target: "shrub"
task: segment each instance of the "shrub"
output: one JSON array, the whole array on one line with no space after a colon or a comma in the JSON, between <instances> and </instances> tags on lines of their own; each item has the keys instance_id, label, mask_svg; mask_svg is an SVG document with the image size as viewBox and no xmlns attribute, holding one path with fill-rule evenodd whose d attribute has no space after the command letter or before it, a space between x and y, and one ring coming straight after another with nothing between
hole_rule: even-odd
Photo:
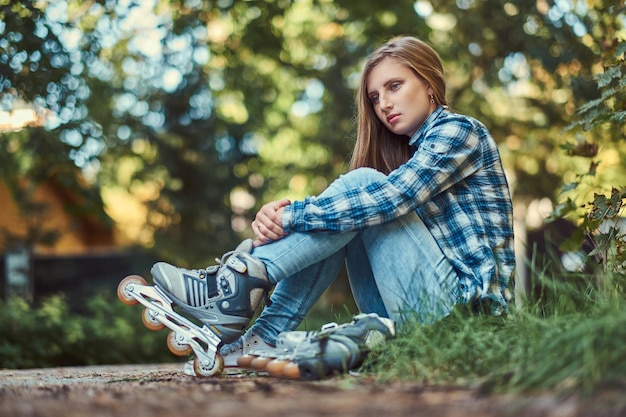
<instances>
[{"instance_id":1,"label":"shrub","mask_svg":"<svg viewBox=\"0 0 626 417\"><path fill-rule=\"evenodd\" d=\"M128 363L139 363L172 361L173 357L165 347L166 331L158 332L147 331L141 321L141 309L124 306L112 295L102 293L94 296L88 300L85 314L71 313L63 296L54 296L47 299L37 308L32 307L21 298L12 298L0 303L0 367L5 368L23 368Z\"/></svg>"}]
</instances>

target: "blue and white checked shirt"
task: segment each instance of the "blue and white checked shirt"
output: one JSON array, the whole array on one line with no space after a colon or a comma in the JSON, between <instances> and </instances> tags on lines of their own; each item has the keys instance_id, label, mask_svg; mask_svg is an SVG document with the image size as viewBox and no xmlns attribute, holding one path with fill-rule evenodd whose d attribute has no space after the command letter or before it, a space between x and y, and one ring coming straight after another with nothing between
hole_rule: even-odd
<instances>
[{"instance_id":1,"label":"blue and white checked shirt","mask_svg":"<svg viewBox=\"0 0 626 417\"><path fill-rule=\"evenodd\" d=\"M457 272L463 302L490 300L492 312L497 315L507 311L506 303L510 298L508 287L515 265L512 203L509 189L496 144L486 127L474 118L453 113L439 106L425 121L408 142L417 149L410 160L389 174L386 179L337 195L322 198L309 197L285 207L283 218L284 232L321 230L340 231L359 230L392 220L413 210L417 212Z\"/></svg>"}]
</instances>

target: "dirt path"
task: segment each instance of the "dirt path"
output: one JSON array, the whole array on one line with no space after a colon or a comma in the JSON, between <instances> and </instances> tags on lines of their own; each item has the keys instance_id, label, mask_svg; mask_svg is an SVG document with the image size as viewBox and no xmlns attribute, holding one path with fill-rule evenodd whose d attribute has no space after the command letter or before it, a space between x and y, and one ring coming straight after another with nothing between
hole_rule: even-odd
<instances>
[{"instance_id":1,"label":"dirt path","mask_svg":"<svg viewBox=\"0 0 626 417\"><path fill-rule=\"evenodd\" d=\"M93 417L108 416L156 417L243 416L257 417L314 416L402 417L407 416L472 416L593 417L626 415L626 405L622 394L584 400L547 395L528 397L505 395L484 396L477 390L461 388L428 387L415 384L393 384L381 386L366 377L343 376L317 382L289 381L257 375L230 375L212 379L195 379L180 374L180 364L160 365L108 366L21 370L0 370L0 417L31 417Z\"/></svg>"}]
</instances>

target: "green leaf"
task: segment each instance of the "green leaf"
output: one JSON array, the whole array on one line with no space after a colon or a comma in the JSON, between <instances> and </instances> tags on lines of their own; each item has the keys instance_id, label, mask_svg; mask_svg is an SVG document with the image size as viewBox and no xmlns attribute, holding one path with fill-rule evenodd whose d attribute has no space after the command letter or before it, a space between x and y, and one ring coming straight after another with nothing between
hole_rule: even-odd
<instances>
[{"instance_id":1,"label":"green leaf","mask_svg":"<svg viewBox=\"0 0 626 417\"><path fill-rule=\"evenodd\" d=\"M589 256L594 256L606 253L609 248L611 247L612 243L611 243L613 239L610 234L603 234L601 233L596 236L594 240L596 245L594 249L589 253Z\"/></svg>"},{"instance_id":2,"label":"green leaf","mask_svg":"<svg viewBox=\"0 0 626 417\"><path fill-rule=\"evenodd\" d=\"M598 150L598 146L595 142L590 142L583 140L575 144L568 143L564 145L561 145L561 148L565 150L568 155L587 157L593 157L597 155Z\"/></svg>"},{"instance_id":3,"label":"green leaf","mask_svg":"<svg viewBox=\"0 0 626 417\"><path fill-rule=\"evenodd\" d=\"M594 194L593 208L589 215L591 219L599 221L617 216L622 206L623 197L619 190L613 187L610 199L601 194Z\"/></svg>"},{"instance_id":4,"label":"green leaf","mask_svg":"<svg viewBox=\"0 0 626 417\"><path fill-rule=\"evenodd\" d=\"M565 184L565 185L561 187L561 192L563 193L576 189L580 183L578 182L571 182L573 183Z\"/></svg>"},{"instance_id":5,"label":"green leaf","mask_svg":"<svg viewBox=\"0 0 626 417\"><path fill-rule=\"evenodd\" d=\"M597 75L593 77L598 81L598 87L603 88L610 84L614 78L619 78L622 76L621 69L617 66L615 67L609 68L604 71L604 73Z\"/></svg>"},{"instance_id":6,"label":"green leaf","mask_svg":"<svg viewBox=\"0 0 626 417\"><path fill-rule=\"evenodd\" d=\"M555 220L563 217L567 214L576 210L577 206L572 199L568 198L565 202L559 204L555 207L547 220Z\"/></svg>"},{"instance_id":7,"label":"green leaf","mask_svg":"<svg viewBox=\"0 0 626 417\"><path fill-rule=\"evenodd\" d=\"M626 110L622 111L618 111L612 114L608 119L610 121L620 123L625 123L626 121Z\"/></svg>"}]
</instances>

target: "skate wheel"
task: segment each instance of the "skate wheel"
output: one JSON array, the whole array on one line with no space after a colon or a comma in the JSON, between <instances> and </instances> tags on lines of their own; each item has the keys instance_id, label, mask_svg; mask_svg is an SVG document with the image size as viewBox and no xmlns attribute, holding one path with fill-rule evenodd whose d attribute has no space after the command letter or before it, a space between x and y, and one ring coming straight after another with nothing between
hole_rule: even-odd
<instances>
[{"instance_id":1,"label":"skate wheel","mask_svg":"<svg viewBox=\"0 0 626 417\"><path fill-rule=\"evenodd\" d=\"M284 368L290 362L286 360L276 359L275 359L270 361L267 365L265 369L270 375L275 376L282 376Z\"/></svg>"},{"instance_id":2,"label":"skate wheel","mask_svg":"<svg viewBox=\"0 0 626 417\"><path fill-rule=\"evenodd\" d=\"M159 321L153 316L148 308L144 308L142 315L142 321L145 327L153 331L157 331L161 330L166 327L164 324Z\"/></svg>"},{"instance_id":3,"label":"skate wheel","mask_svg":"<svg viewBox=\"0 0 626 417\"><path fill-rule=\"evenodd\" d=\"M221 374L223 370L224 366L224 360L220 353L216 354L214 362L212 367L208 368L202 364L198 357L195 357L193 364L195 374L199 377L208 377L217 376Z\"/></svg>"},{"instance_id":4,"label":"skate wheel","mask_svg":"<svg viewBox=\"0 0 626 417\"><path fill-rule=\"evenodd\" d=\"M332 371L328 367L326 363L322 360L318 358L312 358L299 361L297 365L299 372L299 379L306 380L318 380L323 378L328 375Z\"/></svg>"},{"instance_id":5,"label":"skate wheel","mask_svg":"<svg viewBox=\"0 0 626 417\"><path fill-rule=\"evenodd\" d=\"M257 358L257 356L256 355L252 355L246 354L247 355L243 355L237 359L237 366L243 368L250 368L253 361L253 360Z\"/></svg>"},{"instance_id":6,"label":"skate wheel","mask_svg":"<svg viewBox=\"0 0 626 417\"><path fill-rule=\"evenodd\" d=\"M134 305L139 303L131 294L126 288L130 285L140 285L142 286L147 285L147 281L142 277L138 275L130 275L123 279L119 284L117 290L117 295L119 300L124 304L129 305Z\"/></svg>"},{"instance_id":7,"label":"skate wheel","mask_svg":"<svg viewBox=\"0 0 626 417\"><path fill-rule=\"evenodd\" d=\"M193 350L191 346L187 344L181 343L176 336L176 332L172 331L168 334L167 341L167 346L171 353L178 356L186 356L192 353Z\"/></svg>"},{"instance_id":8,"label":"skate wheel","mask_svg":"<svg viewBox=\"0 0 626 417\"><path fill-rule=\"evenodd\" d=\"M298 364L294 362L289 362L283 366L282 374L285 378L290 379L299 379L300 377L300 370Z\"/></svg>"},{"instance_id":9,"label":"skate wheel","mask_svg":"<svg viewBox=\"0 0 626 417\"><path fill-rule=\"evenodd\" d=\"M251 368L257 370L265 370L267 364L274 358L259 356L255 358L254 358L251 363Z\"/></svg>"}]
</instances>

